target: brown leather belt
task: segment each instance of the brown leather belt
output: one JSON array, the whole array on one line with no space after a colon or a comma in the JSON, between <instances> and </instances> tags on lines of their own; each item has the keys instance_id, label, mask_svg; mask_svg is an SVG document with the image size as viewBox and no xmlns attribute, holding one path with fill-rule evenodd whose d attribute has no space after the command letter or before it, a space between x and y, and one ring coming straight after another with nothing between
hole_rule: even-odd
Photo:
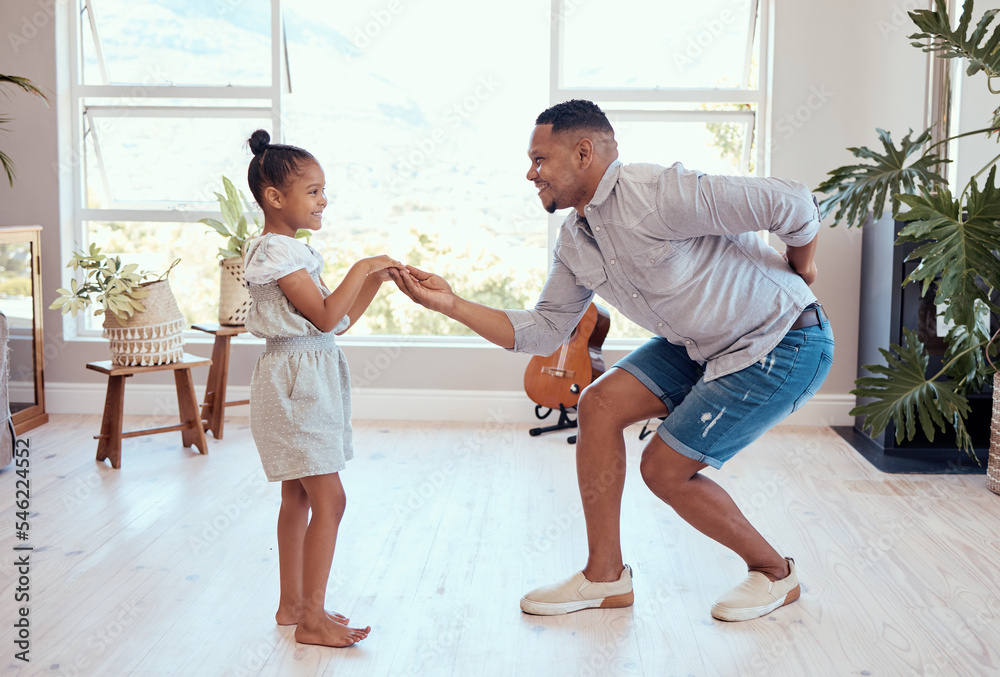
<instances>
[{"instance_id":1,"label":"brown leather belt","mask_svg":"<svg viewBox=\"0 0 1000 677\"><path fill-rule=\"evenodd\" d=\"M828 320L820 304L813 304L805 308L802 313L790 327L791 330L801 329L817 325L820 325Z\"/></svg>"}]
</instances>

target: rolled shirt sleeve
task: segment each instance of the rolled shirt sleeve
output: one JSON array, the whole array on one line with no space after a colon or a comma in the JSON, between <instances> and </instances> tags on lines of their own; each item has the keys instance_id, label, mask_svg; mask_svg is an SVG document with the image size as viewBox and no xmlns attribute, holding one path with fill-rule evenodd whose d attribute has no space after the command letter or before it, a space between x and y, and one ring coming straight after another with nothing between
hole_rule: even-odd
<instances>
[{"instance_id":1,"label":"rolled shirt sleeve","mask_svg":"<svg viewBox=\"0 0 1000 677\"><path fill-rule=\"evenodd\" d=\"M555 352L575 328L586 311L593 296L593 291L579 284L576 277L560 259L557 253L554 257L551 269L535 307L529 310L504 310L514 329L514 344L510 351L538 355L550 355Z\"/></svg>"},{"instance_id":2,"label":"rolled shirt sleeve","mask_svg":"<svg viewBox=\"0 0 1000 677\"><path fill-rule=\"evenodd\" d=\"M820 223L818 203L805 184L790 179L709 175L675 166L676 171L664 171L659 175L656 198L657 211L666 226L677 239L707 235L728 235L765 230L772 233L788 246L805 246L816 236Z\"/></svg>"}]
</instances>

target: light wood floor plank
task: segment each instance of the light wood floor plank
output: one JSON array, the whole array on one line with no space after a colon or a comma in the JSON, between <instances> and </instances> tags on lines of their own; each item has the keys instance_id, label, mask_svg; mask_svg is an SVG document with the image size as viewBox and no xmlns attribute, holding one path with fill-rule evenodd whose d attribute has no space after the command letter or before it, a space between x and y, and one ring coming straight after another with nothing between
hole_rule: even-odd
<instances>
[{"instance_id":1,"label":"light wood floor plank","mask_svg":"<svg viewBox=\"0 0 1000 677\"><path fill-rule=\"evenodd\" d=\"M5 573L0 584L0 619L7 654L0 656L1 675L295 675L497 677L528 675L873 675L1000 675L1000 498L986 490L983 476L882 475L826 428L776 428L710 476L727 489L761 532L798 563L804 593L800 601L755 622L728 624L713 620L707 611L716 597L745 576L741 560L691 529L645 488L637 469L643 445L630 429L622 530L625 559L634 569L636 605L626 610L596 610L552 618L521 615L517 599L528 589L569 575L585 562L586 543L575 473L574 450L560 433L532 439L524 426L489 420L480 424L371 422L356 424L356 458L342 475L349 500L328 589L329 606L374 629L362 644L344 651L295 644L292 629L274 625L278 588L275 524L281 493L264 479L245 418L227 420L225 441L211 440L208 457L184 449L175 433L124 441L121 471L93 461L99 416L53 416L50 423L29 433L32 449L31 664L15 661L11 647L15 578ZM13 552L14 475L10 467L0 471L0 549ZM126 428L159 424L161 420L127 419Z\"/></svg>"}]
</instances>

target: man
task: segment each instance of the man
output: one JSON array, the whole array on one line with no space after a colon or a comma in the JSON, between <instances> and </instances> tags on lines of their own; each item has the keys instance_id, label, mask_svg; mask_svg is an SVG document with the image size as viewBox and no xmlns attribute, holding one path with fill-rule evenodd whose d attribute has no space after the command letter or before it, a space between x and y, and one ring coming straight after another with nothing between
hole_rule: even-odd
<instances>
[{"instance_id":1,"label":"man","mask_svg":"<svg viewBox=\"0 0 1000 677\"><path fill-rule=\"evenodd\" d=\"M643 453L639 470L648 487L694 528L736 552L748 564L748 579L718 599L710 612L718 619L732 621L754 619L798 598L800 590L793 559L782 557L750 524L724 489L698 471L708 466L718 467L809 399L824 381L832 362L834 336L809 287L817 275L814 257L819 221L817 203L803 184L783 179L710 176L682 167L619 163L614 131L602 111L590 101L573 100L551 107L537 118L528 149L531 166L527 175L547 212L573 207L560 229L548 278L534 310L495 310L458 297L441 277L410 267L409 274L394 275L399 287L418 303L451 317L508 350L548 356L569 336L596 294L656 335L583 391L578 406L577 468L589 547L586 568L563 581L531 591L520 600L525 613L555 615L589 608L630 606L633 601L631 569L623 563L620 542L620 511L625 472L624 427L654 417L665 417ZM781 255L755 234L768 229L787 246Z\"/></svg>"}]
</instances>

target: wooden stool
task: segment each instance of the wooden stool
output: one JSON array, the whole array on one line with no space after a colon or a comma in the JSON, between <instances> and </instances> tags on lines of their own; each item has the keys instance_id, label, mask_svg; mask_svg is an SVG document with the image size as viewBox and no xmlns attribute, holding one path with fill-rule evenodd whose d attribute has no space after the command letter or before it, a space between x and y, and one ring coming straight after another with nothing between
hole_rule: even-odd
<instances>
[{"instance_id":1,"label":"wooden stool","mask_svg":"<svg viewBox=\"0 0 1000 677\"><path fill-rule=\"evenodd\" d=\"M225 326L213 324L194 324L191 328L215 335L212 356L212 364L209 371L205 395L201 408L201 417L206 431L211 431L215 438L221 440L223 436L224 418L225 407L247 405L249 400L226 402L226 394L231 337L247 332L245 326Z\"/></svg>"},{"instance_id":2,"label":"wooden stool","mask_svg":"<svg viewBox=\"0 0 1000 677\"><path fill-rule=\"evenodd\" d=\"M113 468L121 469L121 440L127 438L180 430L184 447L190 447L193 443L202 454L207 454L207 443L197 407L197 400L191 375L191 368L212 365L211 360L184 353L180 361L169 364L150 366L123 366L113 365L111 360L88 363L85 367L108 375L109 379L100 435L94 438L99 440L96 457L97 461L110 460ZM122 433L125 379L133 375L157 372L173 370L181 424Z\"/></svg>"}]
</instances>

